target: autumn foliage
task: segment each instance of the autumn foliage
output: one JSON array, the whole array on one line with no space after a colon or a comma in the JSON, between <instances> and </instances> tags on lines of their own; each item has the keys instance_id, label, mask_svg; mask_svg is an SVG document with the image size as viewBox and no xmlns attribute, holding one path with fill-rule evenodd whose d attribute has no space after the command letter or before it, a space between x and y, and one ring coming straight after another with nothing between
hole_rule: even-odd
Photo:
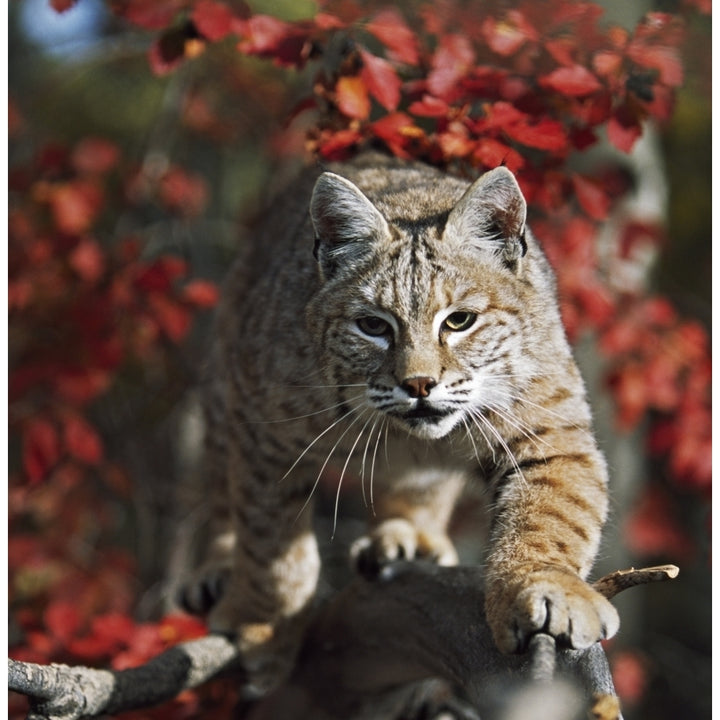
<instances>
[{"instance_id":1,"label":"autumn foliage","mask_svg":"<svg viewBox=\"0 0 720 720\"><path fill-rule=\"evenodd\" d=\"M605 25L598 4L568 0L521 2L441 0L394 5L350 0L326 0L311 17L294 22L254 11L241 0L107 0L115 19L145 38L148 67L159 77L167 77L207 58L255 57L285 70L293 88L303 88L280 133L267 138L268 152L340 159L371 143L403 158L416 158L467 175L504 164L515 173L532 210L532 225L557 272L563 317L572 340L592 334L604 364L620 431L647 425L647 447L675 486L710 497L710 351L707 333L699 323L681 316L665 298L649 296L644 286L618 280L617 269L636 262L638 249L661 247L662 227L630 218L601 245L600 232L631 190L626 171L615 161L596 166L575 162L589 149L605 146L627 154L638 144L647 123L662 124L672 116L676 91L684 81L682 49L687 41L687 16L709 11L709 1L684 2L682 14L650 12L631 30ZM139 375L163 371L187 340L197 313L216 304L217 287L195 276L183 257L149 252L141 237L118 232L118 216L140 210L183 219L202 216L215 190L198 174L174 162L150 171L112 139L89 136L69 145L38 143L33 158L10 168L9 250L10 605L13 617L13 658L108 664L119 668L142 662L172 643L203 633L199 623L177 615L142 624L131 619L137 596L132 553L97 542L115 522L112 503L129 499L136 482L113 457L112 442L94 422L95 405ZM180 121L212 143L229 144L233 134L218 97L243 102L235 73L207 78L184 96ZM649 483L634 538L653 538L644 549L650 554L678 546L677 536L647 530L664 515L648 513L648 504L669 514L661 488ZM170 709L143 713L142 717L189 717L208 701L228 708L229 694L211 688L204 697L190 692ZM11 97L10 137L28 131ZM51 0L57 13L73 6L72 0Z\"/></svg>"}]
</instances>

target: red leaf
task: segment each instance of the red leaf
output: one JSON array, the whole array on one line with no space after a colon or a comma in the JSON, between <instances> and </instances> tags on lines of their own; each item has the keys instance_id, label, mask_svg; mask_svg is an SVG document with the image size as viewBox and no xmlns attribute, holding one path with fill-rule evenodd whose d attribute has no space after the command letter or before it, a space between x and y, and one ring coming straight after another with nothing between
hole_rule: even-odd
<instances>
[{"instance_id":1,"label":"red leaf","mask_svg":"<svg viewBox=\"0 0 720 720\"><path fill-rule=\"evenodd\" d=\"M178 342L185 337L190 327L191 321L191 314L187 309L171 299L163 295L156 293L152 293L148 298L148 302L152 310L153 315L162 331L167 335L170 340Z\"/></svg>"},{"instance_id":2,"label":"red leaf","mask_svg":"<svg viewBox=\"0 0 720 720\"><path fill-rule=\"evenodd\" d=\"M191 15L194 25L202 36L211 41L216 41L225 37L231 32L233 19L233 14L230 8L226 5L215 0L199 0L193 9Z\"/></svg>"},{"instance_id":3,"label":"red leaf","mask_svg":"<svg viewBox=\"0 0 720 720\"><path fill-rule=\"evenodd\" d=\"M659 557L669 553L674 557L688 557L692 551L691 543L680 527L674 512L674 508L670 499L663 491L651 486L644 493L625 525L624 536L631 550L641 556Z\"/></svg>"},{"instance_id":4,"label":"red leaf","mask_svg":"<svg viewBox=\"0 0 720 720\"><path fill-rule=\"evenodd\" d=\"M107 371L94 368L77 369L67 368L56 372L53 382L56 392L62 397L74 403L83 404L93 399L106 390L112 379L112 375Z\"/></svg>"},{"instance_id":5,"label":"red leaf","mask_svg":"<svg viewBox=\"0 0 720 720\"><path fill-rule=\"evenodd\" d=\"M635 117L630 117L628 113L624 112L623 108L619 108L609 119L607 127L607 133L609 142L623 152L629 153L642 134L642 127L639 121Z\"/></svg>"},{"instance_id":6,"label":"red leaf","mask_svg":"<svg viewBox=\"0 0 720 720\"><path fill-rule=\"evenodd\" d=\"M440 43L433 56L432 63L432 68L428 76L427 83L430 93L442 98L455 88L457 81L468 73L475 60L475 53L467 36L454 34L441 37Z\"/></svg>"},{"instance_id":7,"label":"red leaf","mask_svg":"<svg viewBox=\"0 0 720 720\"><path fill-rule=\"evenodd\" d=\"M60 460L60 444L56 428L48 421L40 417L29 420L23 431L23 467L30 482L35 483L44 479L49 471Z\"/></svg>"},{"instance_id":8,"label":"red leaf","mask_svg":"<svg viewBox=\"0 0 720 720\"><path fill-rule=\"evenodd\" d=\"M408 158L409 154L405 148L411 140L425 137L422 129L416 126L411 118L406 113L397 112L382 117L371 125L372 132L386 144L393 154L399 157Z\"/></svg>"},{"instance_id":9,"label":"red leaf","mask_svg":"<svg viewBox=\"0 0 720 720\"><path fill-rule=\"evenodd\" d=\"M94 283L102 277L105 271L105 258L97 242L89 238L84 238L78 244L69 256L69 262L74 271L84 280L90 283Z\"/></svg>"},{"instance_id":10,"label":"red leaf","mask_svg":"<svg viewBox=\"0 0 720 720\"><path fill-rule=\"evenodd\" d=\"M598 283L589 282L578 288L577 298L582 308L585 317L589 323L597 327L603 326L612 319L615 314L616 308L613 296L606 287Z\"/></svg>"},{"instance_id":11,"label":"red leaf","mask_svg":"<svg viewBox=\"0 0 720 720\"><path fill-rule=\"evenodd\" d=\"M449 104L444 100L425 94L420 101L416 101L411 104L408 109L412 114L421 117L446 117L450 110Z\"/></svg>"},{"instance_id":12,"label":"red leaf","mask_svg":"<svg viewBox=\"0 0 720 720\"><path fill-rule=\"evenodd\" d=\"M64 417L64 438L65 446L69 454L84 463L91 465L97 465L103 458L103 443L95 430L82 416L73 414Z\"/></svg>"},{"instance_id":13,"label":"red leaf","mask_svg":"<svg viewBox=\"0 0 720 720\"><path fill-rule=\"evenodd\" d=\"M201 177L176 166L170 168L160 180L159 189L160 198L168 208L177 212L186 217L193 217L201 214L206 205L209 192L205 180Z\"/></svg>"},{"instance_id":14,"label":"red leaf","mask_svg":"<svg viewBox=\"0 0 720 720\"><path fill-rule=\"evenodd\" d=\"M486 18L482 24L481 31L484 38L491 50L500 55L506 57L514 54L529 40L538 40L538 34L525 19L521 12L511 9L503 19L498 21L491 17Z\"/></svg>"},{"instance_id":15,"label":"red leaf","mask_svg":"<svg viewBox=\"0 0 720 720\"><path fill-rule=\"evenodd\" d=\"M49 197L56 225L60 231L69 234L79 234L87 230L95 220L103 201L101 190L96 186L88 182L80 181L58 184L54 187Z\"/></svg>"},{"instance_id":16,"label":"red leaf","mask_svg":"<svg viewBox=\"0 0 720 720\"><path fill-rule=\"evenodd\" d=\"M550 88L560 93L573 97L579 97L591 94L602 88L602 86L595 75L586 68L580 65L575 65L568 67L561 67L539 79L542 86Z\"/></svg>"},{"instance_id":17,"label":"red leaf","mask_svg":"<svg viewBox=\"0 0 720 720\"><path fill-rule=\"evenodd\" d=\"M152 291L158 291L162 293L168 292L172 287L173 282L183 277L187 274L187 263L181 258L171 255L166 255L155 259L150 265L142 268L135 279L135 285L137 288L147 292Z\"/></svg>"},{"instance_id":18,"label":"red leaf","mask_svg":"<svg viewBox=\"0 0 720 720\"><path fill-rule=\"evenodd\" d=\"M525 162L523 157L519 153L509 146L493 138L486 137L477 141L473 155L474 159L490 170L491 169L503 165L515 173L524 166Z\"/></svg>"},{"instance_id":19,"label":"red leaf","mask_svg":"<svg viewBox=\"0 0 720 720\"><path fill-rule=\"evenodd\" d=\"M43 616L44 623L52 635L62 643L64 643L74 635L81 623L79 613L76 606L70 603L58 601L50 604L46 609Z\"/></svg>"},{"instance_id":20,"label":"red leaf","mask_svg":"<svg viewBox=\"0 0 720 720\"><path fill-rule=\"evenodd\" d=\"M679 87L683 82L684 76L682 62L676 49L671 47L658 45L649 45L639 42L631 42L626 51L628 57L642 67L656 69L659 73L660 82L669 87Z\"/></svg>"},{"instance_id":21,"label":"red leaf","mask_svg":"<svg viewBox=\"0 0 720 720\"><path fill-rule=\"evenodd\" d=\"M504 101L499 101L494 103L484 105L483 109L486 115L476 123L475 130L478 134L482 134L489 129L497 129L504 130L527 119L527 115L516 108L512 103Z\"/></svg>"},{"instance_id":22,"label":"red leaf","mask_svg":"<svg viewBox=\"0 0 720 720\"><path fill-rule=\"evenodd\" d=\"M85 661L96 661L113 655L117 650L116 646L105 639L97 637L93 635L82 637L68 639L66 646L69 652Z\"/></svg>"},{"instance_id":23,"label":"red leaf","mask_svg":"<svg viewBox=\"0 0 720 720\"><path fill-rule=\"evenodd\" d=\"M200 619L190 615L178 613L173 613L162 618L159 624L159 632L160 636L167 645L172 645L182 642L199 638L207 635L207 625Z\"/></svg>"},{"instance_id":24,"label":"red leaf","mask_svg":"<svg viewBox=\"0 0 720 720\"><path fill-rule=\"evenodd\" d=\"M571 176L576 197L583 210L592 218L596 220L602 220L607 217L610 206L610 198L601 186L596 182L575 173Z\"/></svg>"},{"instance_id":25,"label":"red leaf","mask_svg":"<svg viewBox=\"0 0 720 720\"><path fill-rule=\"evenodd\" d=\"M339 79L335 88L337 105L340 111L348 117L361 120L365 120L369 115L371 106L366 85L362 78L356 76L352 77L344 76Z\"/></svg>"},{"instance_id":26,"label":"red leaf","mask_svg":"<svg viewBox=\"0 0 720 720\"><path fill-rule=\"evenodd\" d=\"M94 636L101 639L107 643L117 646L126 643L133 633L135 628L135 624L132 619L122 613L114 612L92 618L91 624L91 631Z\"/></svg>"},{"instance_id":27,"label":"red leaf","mask_svg":"<svg viewBox=\"0 0 720 720\"><path fill-rule=\"evenodd\" d=\"M576 64L575 53L577 49L577 42L575 38L564 37L560 38L550 39L544 42L544 46L547 51L559 65L572 66Z\"/></svg>"},{"instance_id":28,"label":"red leaf","mask_svg":"<svg viewBox=\"0 0 720 720\"><path fill-rule=\"evenodd\" d=\"M291 24L268 15L258 14L251 17L241 25L245 31L245 36L239 45L240 51L249 54L274 54L287 38L295 34L295 29Z\"/></svg>"},{"instance_id":29,"label":"red leaf","mask_svg":"<svg viewBox=\"0 0 720 720\"><path fill-rule=\"evenodd\" d=\"M612 677L616 692L624 704L633 705L641 699L647 686L647 670L643 661L637 653L632 651L623 651L612 654L611 661Z\"/></svg>"},{"instance_id":30,"label":"red leaf","mask_svg":"<svg viewBox=\"0 0 720 720\"><path fill-rule=\"evenodd\" d=\"M322 12L318 12L314 18L314 23L319 29L324 31L340 29L346 27L346 23L337 16Z\"/></svg>"},{"instance_id":31,"label":"red leaf","mask_svg":"<svg viewBox=\"0 0 720 720\"><path fill-rule=\"evenodd\" d=\"M127 650L119 653L112 658L111 665L114 670L122 670L142 665L160 653L164 648L164 644L160 635L159 628L155 624L148 623L135 626L134 631L127 638Z\"/></svg>"},{"instance_id":32,"label":"red leaf","mask_svg":"<svg viewBox=\"0 0 720 720\"><path fill-rule=\"evenodd\" d=\"M110 170L117 164L120 154L118 146L111 142L102 138L88 137L81 140L74 148L71 159L73 165L78 172L89 174L102 174Z\"/></svg>"},{"instance_id":33,"label":"red leaf","mask_svg":"<svg viewBox=\"0 0 720 720\"><path fill-rule=\"evenodd\" d=\"M215 306L218 301L219 293L217 286L209 281L199 280L194 280L185 285L182 292L183 299L197 307L204 308L209 308Z\"/></svg>"},{"instance_id":34,"label":"red leaf","mask_svg":"<svg viewBox=\"0 0 720 720\"><path fill-rule=\"evenodd\" d=\"M55 11L59 13L63 13L71 8L76 4L77 0L50 0L50 4Z\"/></svg>"},{"instance_id":35,"label":"red leaf","mask_svg":"<svg viewBox=\"0 0 720 720\"><path fill-rule=\"evenodd\" d=\"M467 129L460 123L456 122L450 124L447 131L438 134L438 142L445 158L464 157L470 154L473 150L475 146L475 142L468 137Z\"/></svg>"},{"instance_id":36,"label":"red leaf","mask_svg":"<svg viewBox=\"0 0 720 720\"><path fill-rule=\"evenodd\" d=\"M334 132L327 132L323 133L318 144L321 155L327 159L340 159L346 155L352 147L353 147L362 139L362 135L355 129L345 129Z\"/></svg>"},{"instance_id":37,"label":"red leaf","mask_svg":"<svg viewBox=\"0 0 720 720\"><path fill-rule=\"evenodd\" d=\"M363 64L360 76L369 92L387 111L391 112L395 110L400 102L401 92L401 81L392 65L386 60L373 55L360 47L360 54Z\"/></svg>"},{"instance_id":38,"label":"red leaf","mask_svg":"<svg viewBox=\"0 0 720 720\"><path fill-rule=\"evenodd\" d=\"M159 30L168 26L184 3L184 0L154 0L150 2L146 0L118 0L113 7L114 12L131 22L147 29Z\"/></svg>"},{"instance_id":39,"label":"red leaf","mask_svg":"<svg viewBox=\"0 0 720 720\"><path fill-rule=\"evenodd\" d=\"M420 58L417 39L413 31L408 27L400 13L394 7L379 12L364 28L376 37L388 48L390 56L397 61L417 66Z\"/></svg>"},{"instance_id":40,"label":"red leaf","mask_svg":"<svg viewBox=\"0 0 720 720\"><path fill-rule=\"evenodd\" d=\"M546 119L534 124L524 122L507 126L504 131L508 136L526 146L552 152L557 152L566 149L568 145L568 138L562 123L550 119Z\"/></svg>"},{"instance_id":41,"label":"red leaf","mask_svg":"<svg viewBox=\"0 0 720 720\"><path fill-rule=\"evenodd\" d=\"M594 71L601 77L608 77L617 74L622 67L623 59L619 53L608 51L601 51L596 53L593 57L592 63Z\"/></svg>"}]
</instances>

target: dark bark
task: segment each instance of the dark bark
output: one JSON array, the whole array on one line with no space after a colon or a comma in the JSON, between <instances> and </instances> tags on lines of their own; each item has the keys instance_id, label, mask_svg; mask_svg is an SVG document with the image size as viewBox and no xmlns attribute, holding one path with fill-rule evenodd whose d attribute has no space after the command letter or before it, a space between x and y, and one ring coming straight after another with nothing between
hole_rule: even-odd
<instances>
[{"instance_id":1,"label":"dark bark","mask_svg":"<svg viewBox=\"0 0 720 720\"><path fill-rule=\"evenodd\" d=\"M467 567L442 568L424 563L396 563L385 567L373 582L358 578L320 608L310 626L293 675L278 692L246 708L245 716L253 720L289 717L299 720L354 720L394 718L432 694L466 709L464 717L519 719L528 716L522 707L531 707L533 720L586 717L591 705L603 720L619 717L608 665L600 644L583 651L556 649L554 640L546 635L535 636L526 655L504 657L496 649L484 619L481 570ZM235 665L239 661L233 644L224 637L213 635L172 648L140 668L118 671L9 661L9 688L31 697L31 720L73 720L159 704ZM596 582L596 588L608 597L631 585L675 577L678 568L668 567L616 572ZM242 681L241 669L237 668L239 685Z\"/></svg>"}]
</instances>

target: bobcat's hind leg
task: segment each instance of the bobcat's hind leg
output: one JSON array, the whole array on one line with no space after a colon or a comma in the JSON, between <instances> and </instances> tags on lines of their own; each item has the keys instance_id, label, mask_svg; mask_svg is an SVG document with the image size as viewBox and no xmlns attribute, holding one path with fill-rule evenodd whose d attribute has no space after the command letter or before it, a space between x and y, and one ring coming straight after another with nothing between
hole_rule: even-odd
<instances>
[{"instance_id":1,"label":"bobcat's hind leg","mask_svg":"<svg viewBox=\"0 0 720 720\"><path fill-rule=\"evenodd\" d=\"M212 631L229 635L236 643L241 654L243 667L248 676L247 691L250 695L260 696L275 688L291 671L304 632L320 571L320 560L315 537L308 527L301 528L290 537L285 538L273 554L259 546L244 546L240 540L235 553L235 565L227 577L222 597L209 615L209 624Z\"/></svg>"},{"instance_id":2,"label":"bobcat's hind leg","mask_svg":"<svg viewBox=\"0 0 720 720\"><path fill-rule=\"evenodd\" d=\"M292 668L306 624L320 573L320 559L312 524L312 503L308 500L312 486L301 481L304 476L314 477L306 468L296 467L296 476L277 481L289 462L274 455L255 452L251 465L245 461L251 450L234 446L229 464L229 506L235 539L231 556L231 565L222 582L222 595L208 617L210 630L230 636L238 646L243 667L247 675L247 693L257 696L265 694L282 682Z\"/></svg>"}]
</instances>

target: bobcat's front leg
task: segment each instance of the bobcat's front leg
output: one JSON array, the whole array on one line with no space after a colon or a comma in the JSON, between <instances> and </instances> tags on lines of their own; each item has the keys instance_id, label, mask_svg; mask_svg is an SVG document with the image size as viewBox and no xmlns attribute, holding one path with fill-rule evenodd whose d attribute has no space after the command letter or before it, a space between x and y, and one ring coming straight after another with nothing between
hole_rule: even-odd
<instances>
[{"instance_id":1,"label":"bobcat's front leg","mask_svg":"<svg viewBox=\"0 0 720 720\"><path fill-rule=\"evenodd\" d=\"M447 526L457 498L462 488L464 477L459 474L450 474L432 470L416 470L398 479L383 491L376 506L373 526L369 533L356 541L351 548L351 555L357 567L364 574L375 575L380 567L395 560L406 559L427 559L442 565L455 565L458 561L457 553L447 534Z\"/></svg>"},{"instance_id":2,"label":"bobcat's front leg","mask_svg":"<svg viewBox=\"0 0 720 720\"><path fill-rule=\"evenodd\" d=\"M607 506L605 465L593 442L582 441L568 450L568 437L581 432L573 429L564 432L565 451L541 456L517 449L518 467L507 475L498 494L491 551L488 560L486 583L486 614L497 645L504 652L518 652L525 648L531 635L542 631L552 635L563 645L575 648L585 648L600 640L614 635L620 625L616 609L585 581L595 556Z\"/></svg>"}]
</instances>

